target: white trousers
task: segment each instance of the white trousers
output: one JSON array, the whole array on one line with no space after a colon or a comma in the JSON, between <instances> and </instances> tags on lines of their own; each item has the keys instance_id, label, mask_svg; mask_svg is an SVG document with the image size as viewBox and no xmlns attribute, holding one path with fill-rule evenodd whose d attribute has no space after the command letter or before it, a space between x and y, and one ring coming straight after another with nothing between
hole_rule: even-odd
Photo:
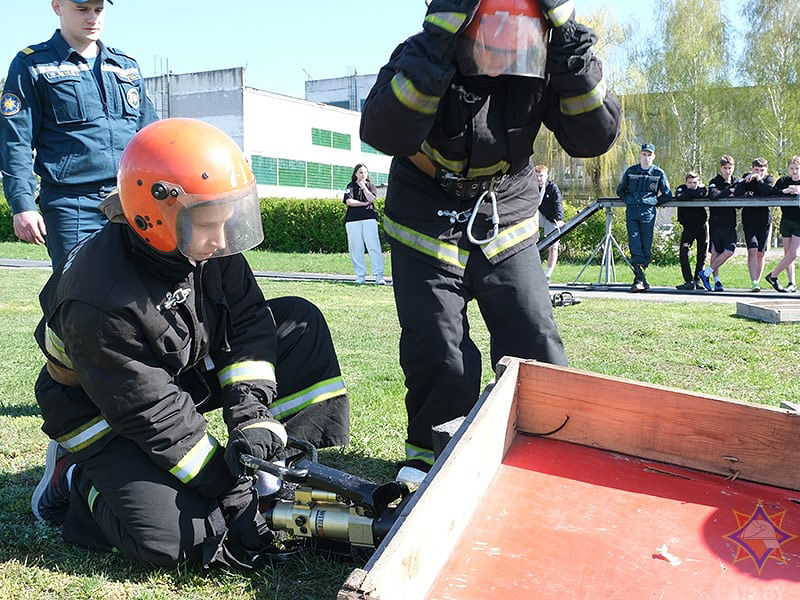
<instances>
[{"instance_id":1,"label":"white trousers","mask_svg":"<svg viewBox=\"0 0 800 600\"><path fill-rule=\"evenodd\" d=\"M363 280L366 275L365 248L369 255L372 273L376 277L383 277L384 265L379 237L377 220L371 219L345 223L347 233L349 253L354 271L357 278Z\"/></svg>"}]
</instances>

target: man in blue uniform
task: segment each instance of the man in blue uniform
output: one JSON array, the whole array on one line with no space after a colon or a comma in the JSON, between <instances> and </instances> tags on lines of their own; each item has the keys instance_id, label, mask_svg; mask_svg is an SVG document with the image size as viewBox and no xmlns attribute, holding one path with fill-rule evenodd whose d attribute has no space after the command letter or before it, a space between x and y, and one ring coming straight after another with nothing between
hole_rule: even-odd
<instances>
[{"instance_id":1,"label":"man in blue uniform","mask_svg":"<svg viewBox=\"0 0 800 600\"><path fill-rule=\"evenodd\" d=\"M640 292L650 289L644 272L651 260L651 252L657 205L672 198L671 190L666 175L663 170L653 164L655 149L654 144L646 143L641 145L640 163L629 167L623 175L617 187L616 194L626 203L626 222L629 246L634 273L634 281L629 291Z\"/></svg>"},{"instance_id":2,"label":"man in blue uniform","mask_svg":"<svg viewBox=\"0 0 800 600\"><path fill-rule=\"evenodd\" d=\"M0 161L5 195L13 214L14 233L19 239L36 244L46 244L53 267L84 237L102 227L107 220L97 206L116 184L116 170L123 149L135 132L156 119L154 107L146 95L144 80L136 61L119 50L108 47L99 41L105 18L104 0L51 0L52 8L60 19L60 27L48 41L25 48L12 61L0 101ZM41 179L37 210L35 172Z\"/></svg>"},{"instance_id":3,"label":"man in blue uniform","mask_svg":"<svg viewBox=\"0 0 800 600\"><path fill-rule=\"evenodd\" d=\"M405 376L408 423L405 468L409 479L416 479L434 465L431 428L468 413L478 399L481 376L481 352L471 338L466 305L475 298L491 336L492 367L504 354L566 366L567 358L556 325L536 243L539 193L531 156L534 139L543 123L571 156L600 156L615 142L619 129L620 105L603 80L601 64L592 51L597 34L575 21L572 0L431 0L421 32L401 43L381 70L362 110L361 139L393 157L383 225L390 239L395 302L401 327L400 360Z\"/></svg>"}]
</instances>

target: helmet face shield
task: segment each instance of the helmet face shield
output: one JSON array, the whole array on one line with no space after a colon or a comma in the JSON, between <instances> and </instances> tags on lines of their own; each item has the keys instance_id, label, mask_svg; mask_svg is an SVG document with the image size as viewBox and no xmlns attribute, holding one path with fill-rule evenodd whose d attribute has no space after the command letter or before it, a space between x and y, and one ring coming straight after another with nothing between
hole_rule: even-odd
<instances>
[{"instance_id":1,"label":"helmet face shield","mask_svg":"<svg viewBox=\"0 0 800 600\"><path fill-rule=\"evenodd\" d=\"M509 75L544 78L547 53L547 36L548 30L542 17L519 14L511 14L505 11L498 11L492 14L477 14L467 30L457 41L456 51L460 72L467 76L486 75L490 76Z\"/></svg>"},{"instance_id":2,"label":"helmet face shield","mask_svg":"<svg viewBox=\"0 0 800 600\"><path fill-rule=\"evenodd\" d=\"M159 182L169 190L170 195L174 197L178 208L175 223L177 249L184 255L193 260L200 261L239 253L253 248L263 240L263 234L258 196L254 180L248 187L221 194L208 195L186 194L180 186L165 182Z\"/></svg>"}]
</instances>

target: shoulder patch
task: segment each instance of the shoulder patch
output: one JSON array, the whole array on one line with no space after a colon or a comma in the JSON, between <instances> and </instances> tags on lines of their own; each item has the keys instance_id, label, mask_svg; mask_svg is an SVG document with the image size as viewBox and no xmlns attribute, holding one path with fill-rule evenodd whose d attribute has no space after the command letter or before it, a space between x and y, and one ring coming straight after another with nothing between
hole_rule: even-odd
<instances>
[{"instance_id":1,"label":"shoulder patch","mask_svg":"<svg viewBox=\"0 0 800 600\"><path fill-rule=\"evenodd\" d=\"M19 113L22 105L20 98L12 92L5 92L0 97L0 114L6 117L10 117Z\"/></svg>"},{"instance_id":2,"label":"shoulder patch","mask_svg":"<svg viewBox=\"0 0 800 600\"><path fill-rule=\"evenodd\" d=\"M21 51L23 54L28 55L32 54L34 51L32 48L28 47L26 47Z\"/></svg>"}]
</instances>

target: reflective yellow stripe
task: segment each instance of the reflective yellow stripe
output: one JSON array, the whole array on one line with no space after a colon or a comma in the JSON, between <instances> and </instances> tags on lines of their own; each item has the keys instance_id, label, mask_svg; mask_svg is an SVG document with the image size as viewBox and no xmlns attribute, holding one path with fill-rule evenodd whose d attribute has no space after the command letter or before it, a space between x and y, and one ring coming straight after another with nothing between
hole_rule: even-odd
<instances>
[{"instance_id":1,"label":"reflective yellow stripe","mask_svg":"<svg viewBox=\"0 0 800 600\"><path fill-rule=\"evenodd\" d=\"M273 364L267 361L241 361L229 365L221 369L218 373L218 379L221 386L222 387L243 381L253 381L264 380L272 382L276 381L275 371Z\"/></svg>"},{"instance_id":2,"label":"reflective yellow stripe","mask_svg":"<svg viewBox=\"0 0 800 600\"><path fill-rule=\"evenodd\" d=\"M242 430L255 429L267 429L276 435L281 439L284 446L287 444L287 433L284 427L279 423L271 421L260 421L243 427Z\"/></svg>"},{"instance_id":3,"label":"reflective yellow stripe","mask_svg":"<svg viewBox=\"0 0 800 600\"><path fill-rule=\"evenodd\" d=\"M510 167L510 163L504 160L502 160L490 166L478 168L470 168L467 173L466 178L484 177L488 177L502 173L506 173Z\"/></svg>"},{"instance_id":4,"label":"reflective yellow stripe","mask_svg":"<svg viewBox=\"0 0 800 600\"><path fill-rule=\"evenodd\" d=\"M170 469L170 473L177 477L182 483L187 483L196 477L203 468L211 459L219 447L217 440L207 432L183 458L179 461L177 465Z\"/></svg>"},{"instance_id":5,"label":"reflective yellow stripe","mask_svg":"<svg viewBox=\"0 0 800 600\"><path fill-rule=\"evenodd\" d=\"M547 12L547 16L554 27L560 27L566 23L575 10L573 0L568 0L568 1L554 8Z\"/></svg>"},{"instance_id":6,"label":"reflective yellow stripe","mask_svg":"<svg viewBox=\"0 0 800 600\"><path fill-rule=\"evenodd\" d=\"M433 450L422 448L406 442L405 446L406 460L418 460L430 465L434 465L434 454Z\"/></svg>"},{"instance_id":7,"label":"reflective yellow stripe","mask_svg":"<svg viewBox=\"0 0 800 600\"><path fill-rule=\"evenodd\" d=\"M45 333L45 350L55 359L68 368L72 369L73 366L71 360L65 351L64 343L56 333L48 326Z\"/></svg>"},{"instance_id":8,"label":"reflective yellow stripe","mask_svg":"<svg viewBox=\"0 0 800 600\"><path fill-rule=\"evenodd\" d=\"M97 489L93 485L89 491L87 499L87 503L90 511L92 514L94 511L94 506L96 502L100 495Z\"/></svg>"},{"instance_id":9,"label":"reflective yellow stripe","mask_svg":"<svg viewBox=\"0 0 800 600\"><path fill-rule=\"evenodd\" d=\"M442 29L451 34L455 34L467 18L465 13L449 12L439 12L437 13L431 13L425 17L425 21Z\"/></svg>"},{"instance_id":10,"label":"reflective yellow stripe","mask_svg":"<svg viewBox=\"0 0 800 600\"><path fill-rule=\"evenodd\" d=\"M399 72L394 75L391 81L391 87L399 102L410 109L423 114L435 114L437 110L439 102L439 98L435 96L427 95L417 90L412 81Z\"/></svg>"},{"instance_id":11,"label":"reflective yellow stripe","mask_svg":"<svg viewBox=\"0 0 800 600\"><path fill-rule=\"evenodd\" d=\"M59 444L70 452L77 452L87 447L110 432L111 429L108 423L102 416L98 416L82 426L56 439Z\"/></svg>"},{"instance_id":12,"label":"reflective yellow stripe","mask_svg":"<svg viewBox=\"0 0 800 600\"><path fill-rule=\"evenodd\" d=\"M607 94L607 85L604 80L601 80L594 89L582 95L560 99L560 109L561 113L568 116L572 116L592 111L602 106Z\"/></svg>"},{"instance_id":13,"label":"reflective yellow stripe","mask_svg":"<svg viewBox=\"0 0 800 600\"><path fill-rule=\"evenodd\" d=\"M284 420L311 405L338 396L344 395L347 391L342 377L334 377L317 383L305 389L288 396L277 399L274 403L270 404L269 409L275 419Z\"/></svg>"},{"instance_id":14,"label":"reflective yellow stripe","mask_svg":"<svg viewBox=\"0 0 800 600\"><path fill-rule=\"evenodd\" d=\"M538 230L538 220L531 217L501 231L496 239L482 247L485 256L490 259L519 243L532 237Z\"/></svg>"},{"instance_id":15,"label":"reflective yellow stripe","mask_svg":"<svg viewBox=\"0 0 800 600\"><path fill-rule=\"evenodd\" d=\"M384 231L391 237L403 244L426 255L433 257L442 262L465 270L469 252L453 244L445 243L400 224L384 216Z\"/></svg>"},{"instance_id":16,"label":"reflective yellow stripe","mask_svg":"<svg viewBox=\"0 0 800 600\"><path fill-rule=\"evenodd\" d=\"M427 141L424 141L421 147L421 151L433 161L448 170L454 173L459 173L467 166L467 160L455 161L447 159L437 150L430 145Z\"/></svg>"}]
</instances>

